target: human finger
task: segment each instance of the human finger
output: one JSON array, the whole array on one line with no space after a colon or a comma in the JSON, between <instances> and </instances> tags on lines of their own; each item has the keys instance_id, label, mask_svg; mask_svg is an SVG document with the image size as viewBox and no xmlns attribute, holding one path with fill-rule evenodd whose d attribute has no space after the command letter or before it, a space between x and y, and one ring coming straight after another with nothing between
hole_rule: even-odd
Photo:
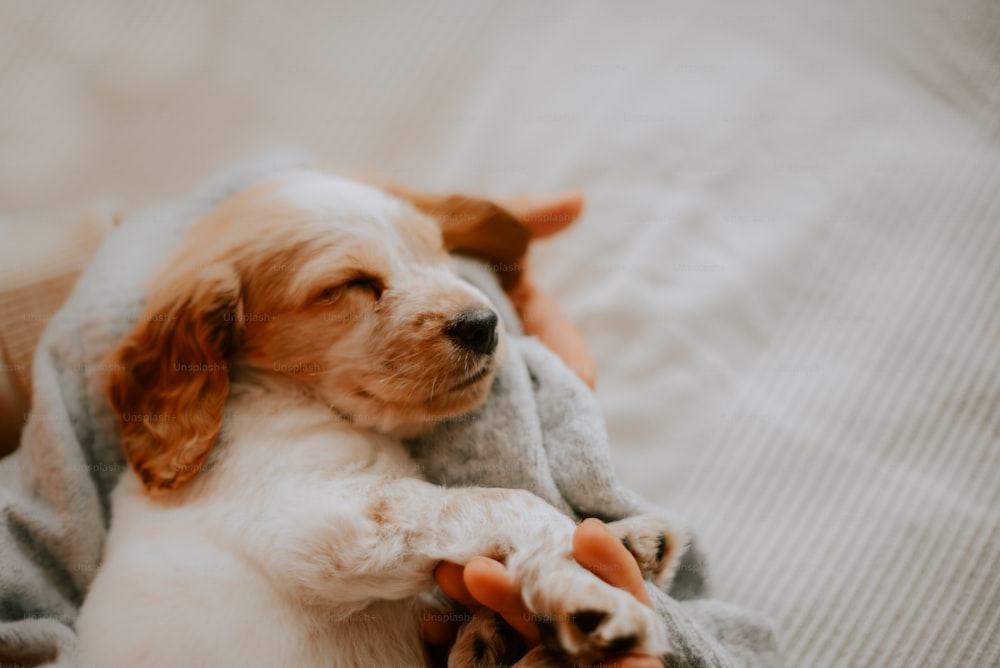
<instances>
[{"instance_id":1,"label":"human finger","mask_svg":"<svg viewBox=\"0 0 1000 668\"><path fill-rule=\"evenodd\" d=\"M499 613L525 640L527 646L531 648L540 642L539 631L522 599L520 587L503 565L494 560L483 557L477 557L470 561L465 568L464 575L466 588L477 602Z\"/></svg>"},{"instance_id":2,"label":"human finger","mask_svg":"<svg viewBox=\"0 0 1000 668\"><path fill-rule=\"evenodd\" d=\"M588 518L579 524L573 536L573 555L575 560L607 583L629 592L645 605L653 607L645 586L641 571L633 556L603 522L595 518Z\"/></svg>"}]
</instances>

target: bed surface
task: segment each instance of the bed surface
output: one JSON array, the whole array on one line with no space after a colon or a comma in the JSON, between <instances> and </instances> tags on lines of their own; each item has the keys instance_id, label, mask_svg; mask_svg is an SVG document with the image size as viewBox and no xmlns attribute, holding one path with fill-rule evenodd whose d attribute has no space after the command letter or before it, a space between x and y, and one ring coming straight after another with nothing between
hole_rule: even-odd
<instances>
[{"instance_id":1,"label":"bed surface","mask_svg":"<svg viewBox=\"0 0 1000 668\"><path fill-rule=\"evenodd\" d=\"M182 193L221 165L276 145L303 145L334 170L367 170L416 188L498 194L578 188L588 196L588 209L574 230L537 248L533 258L541 279L582 325L598 363L598 397L606 412L619 473L630 486L692 518L711 560L716 596L764 611L776 620L789 666L989 666L1000 660L1000 6L987 0L755 4L693 1L662 3L446 3L338 5L307 2L277 10L255 3L116 5L46 12L29 3L0 9L0 89L14 92L0 108L0 203L14 213L117 194L131 211Z\"/></svg>"}]
</instances>

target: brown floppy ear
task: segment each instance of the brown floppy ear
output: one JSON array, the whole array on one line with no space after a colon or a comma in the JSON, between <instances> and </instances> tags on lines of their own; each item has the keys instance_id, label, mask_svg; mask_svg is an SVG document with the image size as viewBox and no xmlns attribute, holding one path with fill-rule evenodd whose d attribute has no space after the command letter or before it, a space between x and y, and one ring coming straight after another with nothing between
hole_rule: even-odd
<instances>
[{"instance_id":1,"label":"brown floppy ear","mask_svg":"<svg viewBox=\"0 0 1000 668\"><path fill-rule=\"evenodd\" d=\"M471 254L488 260L499 277L504 288L509 289L519 282L523 269L522 260L527 251L530 234L524 224L507 209L490 200L460 195L427 195L414 193L394 185L384 185L386 191L411 203L421 212L435 219L441 225L445 247L449 251Z\"/></svg>"},{"instance_id":2,"label":"brown floppy ear","mask_svg":"<svg viewBox=\"0 0 1000 668\"><path fill-rule=\"evenodd\" d=\"M110 355L108 391L111 403L119 417L124 454L150 493L177 489L199 471L219 430L229 386L228 360L238 347L242 324L240 280L235 270L226 265L215 265L198 272L175 271L152 286L152 294L138 324Z\"/></svg>"}]
</instances>

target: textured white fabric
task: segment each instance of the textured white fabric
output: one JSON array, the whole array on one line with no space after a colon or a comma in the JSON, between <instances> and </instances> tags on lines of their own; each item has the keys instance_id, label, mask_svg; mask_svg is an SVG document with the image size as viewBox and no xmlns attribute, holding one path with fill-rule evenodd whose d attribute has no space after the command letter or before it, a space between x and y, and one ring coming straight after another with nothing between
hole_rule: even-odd
<instances>
[{"instance_id":1,"label":"textured white fabric","mask_svg":"<svg viewBox=\"0 0 1000 668\"><path fill-rule=\"evenodd\" d=\"M583 325L600 367L598 397L606 412L621 476L627 484L691 517L711 558L718 597L762 610L778 621L789 666L985 666L1000 663L1000 102L1000 8L994 0L683 2L372 3L362 7L308 2L267 8L261 3L79 5L46 11L36 3L5 4L1 11L0 200L14 210L117 193L135 208L183 192L216 167L277 143L303 145L337 169L367 168L416 188L503 193L578 187L590 198L580 226L535 253L542 279Z\"/></svg>"}]
</instances>

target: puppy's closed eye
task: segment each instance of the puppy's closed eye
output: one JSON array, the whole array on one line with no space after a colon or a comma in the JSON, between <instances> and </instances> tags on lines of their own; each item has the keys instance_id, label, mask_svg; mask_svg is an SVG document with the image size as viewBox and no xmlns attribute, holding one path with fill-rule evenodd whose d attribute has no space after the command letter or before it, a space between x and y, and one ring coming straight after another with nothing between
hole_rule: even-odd
<instances>
[{"instance_id":1,"label":"puppy's closed eye","mask_svg":"<svg viewBox=\"0 0 1000 668\"><path fill-rule=\"evenodd\" d=\"M383 280L376 276L369 274L359 274L343 282L323 288L317 294L314 300L322 304L331 304L347 291L359 291L366 292L377 301L381 298L385 288Z\"/></svg>"},{"instance_id":2,"label":"puppy's closed eye","mask_svg":"<svg viewBox=\"0 0 1000 668\"><path fill-rule=\"evenodd\" d=\"M374 296L376 300L380 299L385 288L382 279L372 275L362 274L348 281L345 286L350 289L361 289L369 291Z\"/></svg>"}]
</instances>

